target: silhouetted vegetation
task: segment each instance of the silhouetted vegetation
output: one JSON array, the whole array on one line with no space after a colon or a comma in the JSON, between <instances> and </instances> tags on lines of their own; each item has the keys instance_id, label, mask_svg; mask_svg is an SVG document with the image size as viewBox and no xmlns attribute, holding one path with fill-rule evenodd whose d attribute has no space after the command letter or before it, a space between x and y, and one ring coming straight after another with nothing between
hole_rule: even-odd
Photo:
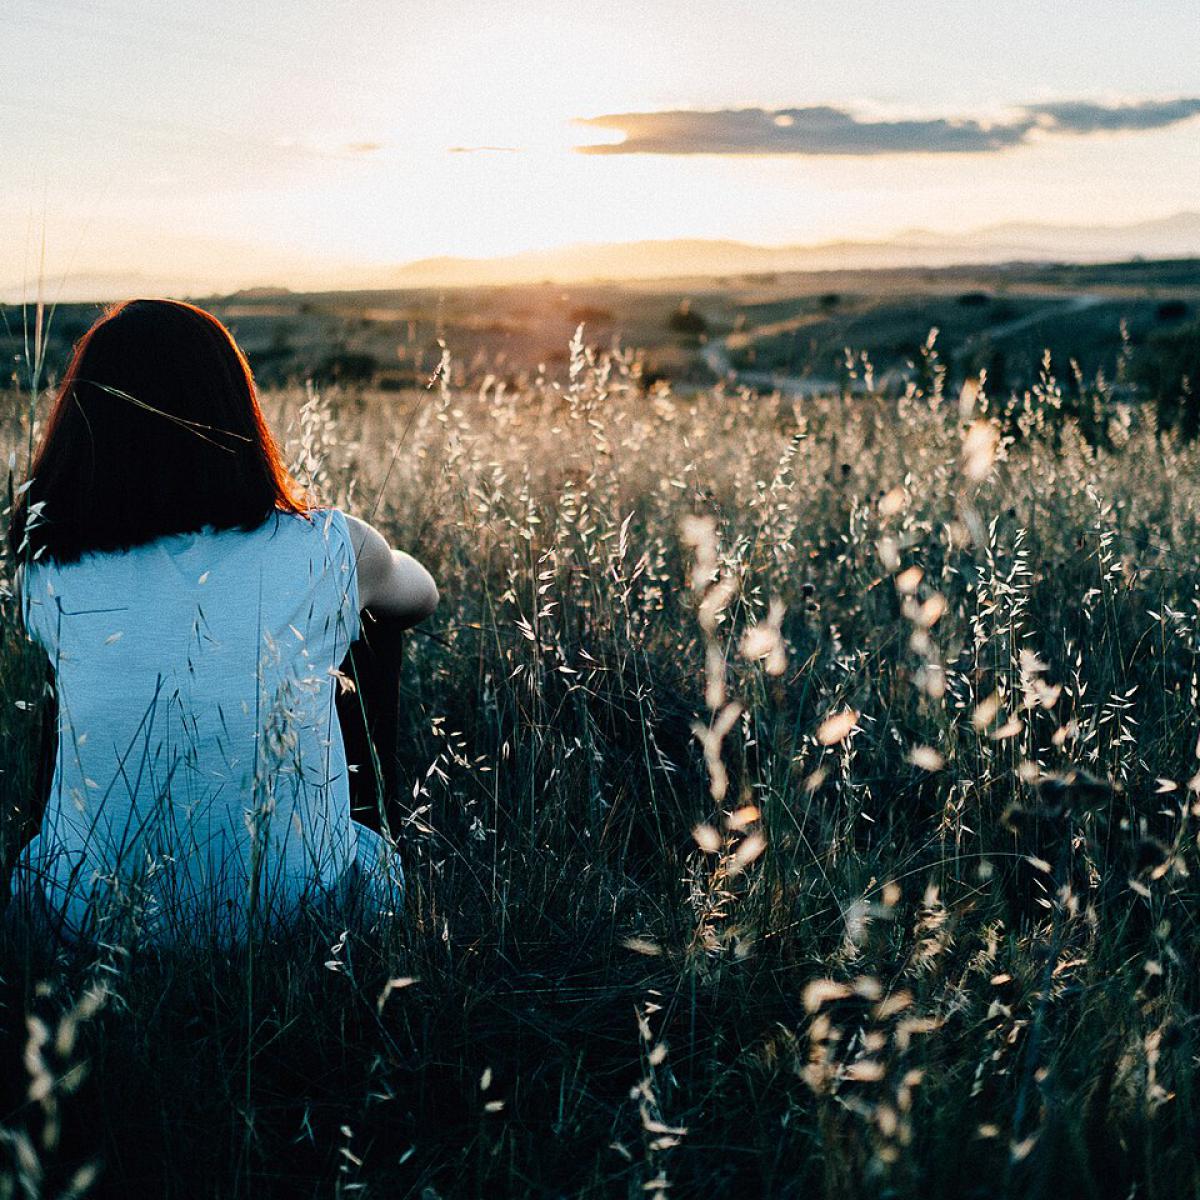
<instances>
[{"instance_id":1,"label":"silhouetted vegetation","mask_svg":"<svg viewBox=\"0 0 1200 1200\"><path fill-rule=\"evenodd\" d=\"M690 301L684 300L668 319L668 327L672 332L683 335L697 337L708 332L708 322L703 315L691 307Z\"/></svg>"},{"instance_id":2,"label":"silhouetted vegetation","mask_svg":"<svg viewBox=\"0 0 1200 1200\"><path fill-rule=\"evenodd\" d=\"M360 384L369 382L373 379L379 368L379 361L372 355L364 352L341 350L327 355L321 360L312 372L313 382L324 383Z\"/></svg>"},{"instance_id":3,"label":"silhouetted vegetation","mask_svg":"<svg viewBox=\"0 0 1200 1200\"><path fill-rule=\"evenodd\" d=\"M573 307L570 311L569 318L572 324L600 325L611 324L614 319L614 313L609 309L598 306L587 304Z\"/></svg>"},{"instance_id":4,"label":"silhouetted vegetation","mask_svg":"<svg viewBox=\"0 0 1200 1200\"><path fill-rule=\"evenodd\" d=\"M1200 321L1183 327L1153 333L1136 356L1136 376L1156 406L1162 427L1177 430L1187 440L1194 439L1200 431Z\"/></svg>"}]
</instances>

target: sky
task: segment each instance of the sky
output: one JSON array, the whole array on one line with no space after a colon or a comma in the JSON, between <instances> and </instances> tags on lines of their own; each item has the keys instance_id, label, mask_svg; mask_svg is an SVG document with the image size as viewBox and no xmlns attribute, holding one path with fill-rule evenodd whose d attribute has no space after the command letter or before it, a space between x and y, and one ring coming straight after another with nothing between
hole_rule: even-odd
<instances>
[{"instance_id":1,"label":"sky","mask_svg":"<svg viewBox=\"0 0 1200 1200\"><path fill-rule=\"evenodd\" d=\"M581 3L576 0L206 0L205 4L133 0L0 0L0 40L7 69L0 97L0 292L75 279L184 279L217 287L350 279L355 271L441 255L487 257L578 243L700 236L775 245L883 237L909 227L958 232L1005 221L1119 225L1200 208L1200 6L1193 0L1004 0L905 0L651 0Z\"/></svg>"}]
</instances>

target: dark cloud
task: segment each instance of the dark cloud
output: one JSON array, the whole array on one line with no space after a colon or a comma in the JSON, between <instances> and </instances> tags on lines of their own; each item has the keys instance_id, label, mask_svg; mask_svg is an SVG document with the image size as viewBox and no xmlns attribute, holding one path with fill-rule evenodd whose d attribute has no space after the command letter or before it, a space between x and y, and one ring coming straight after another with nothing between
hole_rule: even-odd
<instances>
[{"instance_id":1,"label":"dark cloud","mask_svg":"<svg viewBox=\"0 0 1200 1200\"><path fill-rule=\"evenodd\" d=\"M1023 107L1007 121L988 123L973 119L938 118L888 121L862 119L847 110L826 106L769 110L755 108L708 111L684 110L614 114L578 119L577 124L590 128L619 130L626 136L622 142L579 146L579 152L587 154L655 153L660 154L731 154L874 155L916 153L973 153L998 151L1025 142L1035 128L1063 134L1081 134L1105 130L1140 130L1164 127L1200 114L1200 99L1184 98L1112 106L1087 102L1050 103Z\"/></svg>"},{"instance_id":2,"label":"dark cloud","mask_svg":"<svg viewBox=\"0 0 1200 1200\"><path fill-rule=\"evenodd\" d=\"M1048 126L1058 132L1080 134L1102 131L1135 131L1162 128L1188 119L1200 113L1200 98L1178 98L1170 100L1108 105L1085 102L1066 102L1041 104L1027 107L1024 111L1048 122Z\"/></svg>"},{"instance_id":3,"label":"dark cloud","mask_svg":"<svg viewBox=\"0 0 1200 1200\"><path fill-rule=\"evenodd\" d=\"M1008 125L988 127L976 121L914 120L888 122L859 120L847 111L825 106L768 111L760 108L712 111L675 111L607 115L580 121L585 126L621 130L627 135L621 143L581 146L581 152L591 154L634 153L684 154L693 153L741 154L754 153L842 154L871 155L926 151L966 152L996 150L1022 139L1031 123L1026 121L1018 128Z\"/></svg>"}]
</instances>

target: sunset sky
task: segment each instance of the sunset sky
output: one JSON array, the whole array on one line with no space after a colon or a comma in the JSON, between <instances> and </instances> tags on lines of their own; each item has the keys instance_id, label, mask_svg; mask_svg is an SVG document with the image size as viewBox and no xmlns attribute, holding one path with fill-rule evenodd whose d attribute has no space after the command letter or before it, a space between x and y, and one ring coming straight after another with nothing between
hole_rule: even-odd
<instances>
[{"instance_id":1,"label":"sunset sky","mask_svg":"<svg viewBox=\"0 0 1200 1200\"><path fill-rule=\"evenodd\" d=\"M861 0L640 0L636 2L276 0L169 4L130 0L0 0L0 33L8 69L0 106L0 291L36 276L44 232L46 278L143 276L230 288L251 282L300 284L433 255L491 256L572 243L702 236L776 245L885 235L912 226L955 232L1006 220L1115 225L1200 208L1200 7L1192 0L865 3Z\"/></svg>"}]
</instances>

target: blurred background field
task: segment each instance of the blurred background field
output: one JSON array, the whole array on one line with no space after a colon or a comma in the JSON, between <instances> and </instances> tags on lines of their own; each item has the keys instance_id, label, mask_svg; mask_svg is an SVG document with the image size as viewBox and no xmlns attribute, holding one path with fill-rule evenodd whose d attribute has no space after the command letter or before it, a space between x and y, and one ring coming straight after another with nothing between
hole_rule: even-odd
<instances>
[{"instance_id":1,"label":"blurred background field","mask_svg":"<svg viewBox=\"0 0 1200 1200\"><path fill-rule=\"evenodd\" d=\"M568 341L582 322L593 345L635 348L638 376L648 385L662 378L687 391L722 380L797 394L836 391L847 381L846 354L869 356L879 392L895 396L917 378L920 353L932 327L938 329L941 356L957 378L987 370L994 391L1020 390L1036 382L1043 350L1050 349L1068 388L1078 372L1116 382L1118 359L1134 357L1152 396L1169 385L1155 375L1159 365L1185 359L1175 374L1195 373L1200 312L1200 259L1095 263L1032 262L920 268L764 272L738 275L582 282L544 281L503 285L305 293L267 288L199 299L234 330L263 386L279 386L308 380L393 391L423 386L440 359L439 337L462 349L455 381L474 384L489 375L511 388L522 386L541 371L561 374L568 359ZM96 304L60 304L45 347L48 366L63 363L70 346L101 310ZM12 364L25 350L20 305L0 306L0 350Z\"/></svg>"},{"instance_id":2,"label":"blurred background field","mask_svg":"<svg viewBox=\"0 0 1200 1200\"><path fill-rule=\"evenodd\" d=\"M6 932L0 977L0 1194L213 1196L1184 1196L1198 1186L1197 872L1200 451L1192 440L1196 285L1192 265L958 271L621 288L534 286L475 294L242 295L211 304L245 343L290 462L326 499L372 519L432 568L444 600L410 642L402 686L406 789L385 809L409 874L405 911L381 933L305 926L290 943L184 959L111 945L68 959ZM31 810L42 673L17 626L8 564L0 620L0 780L9 855ZM20 363L3 434L15 486L44 404ZM91 314L64 306L45 335L44 382Z\"/></svg>"}]
</instances>

